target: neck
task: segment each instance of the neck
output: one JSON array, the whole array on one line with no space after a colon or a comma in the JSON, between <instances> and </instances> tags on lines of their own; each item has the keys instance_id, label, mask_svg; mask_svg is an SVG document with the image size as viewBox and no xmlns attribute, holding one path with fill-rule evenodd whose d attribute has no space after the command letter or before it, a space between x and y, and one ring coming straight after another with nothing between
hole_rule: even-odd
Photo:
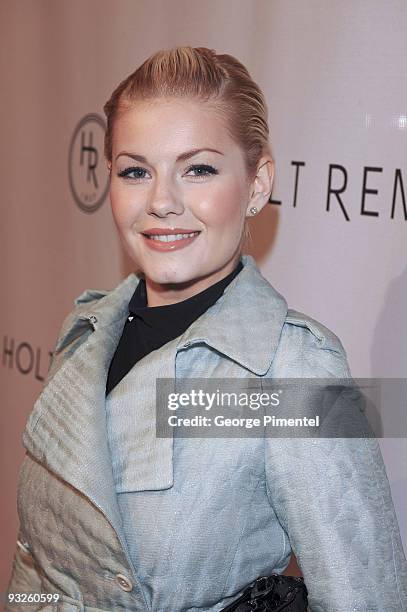
<instances>
[{"instance_id":1,"label":"neck","mask_svg":"<svg viewBox=\"0 0 407 612\"><path fill-rule=\"evenodd\" d=\"M161 306L173 304L187 299L203 291L228 276L237 266L240 258L240 253L229 261L220 269L207 275L199 277L189 281L181 283L167 283L163 284L157 283L145 276L146 289L147 295L147 303L149 307Z\"/></svg>"}]
</instances>

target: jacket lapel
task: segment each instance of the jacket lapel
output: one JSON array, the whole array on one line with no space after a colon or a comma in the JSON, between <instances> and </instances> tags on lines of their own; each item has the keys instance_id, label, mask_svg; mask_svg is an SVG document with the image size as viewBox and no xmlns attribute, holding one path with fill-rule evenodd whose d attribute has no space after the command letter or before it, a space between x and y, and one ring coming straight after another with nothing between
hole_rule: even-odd
<instances>
[{"instance_id":1,"label":"jacket lapel","mask_svg":"<svg viewBox=\"0 0 407 612\"><path fill-rule=\"evenodd\" d=\"M160 350L151 352L138 362L112 390L106 400L106 414L109 443L116 492L120 493L127 492L160 490L170 488L173 484L173 441L171 427L167 437L157 436L156 429L156 413L157 409L156 382L158 378L170 379L171 389L167 386L169 392L174 390L176 351L176 339L165 344Z\"/></svg>"},{"instance_id":2,"label":"jacket lapel","mask_svg":"<svg viewBox=\"0 0 407 612\"><path fill-rule=\"evenodd\" d=\"M282 330L287 313L287 303L284 297L264 278L252 256L243 254L242 259L244 267L225 289L224 293L210 309L192 323L179 340L177 349L182 349L195 343L203 342L251 372L259 376L265 375L269 370L279 343Z\"/></svg>"},{"instance_id":3,"label":"jacket lapel","mask_svg":"<svg viewBox=\"0 0 407 612\"><path fill-rule=\"evenodd\" d=\"M76 343L82 334L87 337L73 353L67 357L43 390L35 404L23 434L23 443L28 452L38 461L89 498L106 516L116 530L120 531L121 521L115 491L106 429L105 406L105 386L108 369L122 331L127 315L128 302L138 282L137 275L131 274L113 291L96 304L87 304L73 322L70 328L65 330L65 338L75 338ZM56 350L69 350L62 336L58 341Z\"/></svg>"}]
</instances>

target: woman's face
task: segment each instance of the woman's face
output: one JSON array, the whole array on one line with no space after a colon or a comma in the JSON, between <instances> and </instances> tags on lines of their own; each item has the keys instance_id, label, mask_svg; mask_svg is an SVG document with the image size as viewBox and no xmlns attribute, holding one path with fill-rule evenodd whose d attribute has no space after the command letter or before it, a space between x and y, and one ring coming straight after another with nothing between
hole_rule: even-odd
<instances>
[{"instance_id":1,"label":"woman's face","mask_svg":"<svg viewBox=\"0 0 407 612\"><path fill-rule=\"evenodd\" d=\"M127 252L145 274L149 306L179 301L198 293L224 277L234 269L239 259L245 221L248 211L251 186L247 174L242 151L233 141L220 117L204 102L172 98L138 102L117 117L114 127L110 193L113 217Z\"/></svg>"}]
</instances>

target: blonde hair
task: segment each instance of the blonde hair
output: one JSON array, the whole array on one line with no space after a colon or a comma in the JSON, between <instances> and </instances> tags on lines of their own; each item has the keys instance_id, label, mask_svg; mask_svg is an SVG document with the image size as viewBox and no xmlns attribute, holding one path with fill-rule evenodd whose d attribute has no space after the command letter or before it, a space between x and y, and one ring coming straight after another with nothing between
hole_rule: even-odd
<instances>
[{"instance_id":1,"label":"blonde hair","mask_svg":"<svg viewBox=\"0 0 407 612\"><path fill-rule=\"evenodd\" d=\"M224 118L231 137L241 148L244 153L248 177L254 178L259 160L264 153L271 155L269 142L268 111L264 95L243 64L231 55L225 54L217 54L214 50L202 47L183 46L157 52L146 60L139 67L117 86L103 108L107 121L104 151L107 161L112 162L112 147L114 122L121 112L131 107L132 103L141 100L149 100L162 97L186 97L205 101L212 105Z\"/></svg>"}]
</instances>

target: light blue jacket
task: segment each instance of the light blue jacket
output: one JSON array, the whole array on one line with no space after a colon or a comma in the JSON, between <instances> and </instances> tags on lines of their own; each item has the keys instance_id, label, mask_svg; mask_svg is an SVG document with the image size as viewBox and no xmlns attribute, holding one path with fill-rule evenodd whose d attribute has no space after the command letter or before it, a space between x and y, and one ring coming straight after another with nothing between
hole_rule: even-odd
<instances>
[{"instance_id":1,"label":"light blue jacket","mask_svg":"<svg viewBox=\"0 0 407 612\"><path fill-rule=\"evenodd\" d=\"M260 575L284 571L293 549L303 573L312 612L401 612L407 609L407 566L389 486L377 439L199 438L157 438L155 434L155 378L160 377L272 378L299 377L350 377L345 351L337 337L323 325L300 313L287 308L286 301L261 274L252 257L243 255L244 268L227 287L223 296L187 329L183 335L142 359L105 400L106 374L128 314L127 307L139 279L132 273L112 291L86 291L75 300L75 308L65 319L56 344L54 360L43 389L28 420L22 439L27 452L21 471L18 498L20 529L9 593L59 594L59 610L97 612L115 610L167 612L216 612L240 595L246 584ZM6 606L6 610L54 610L51 603ZM122 426L123 437L115 435Z\"/></svg>"}]
</instances>

